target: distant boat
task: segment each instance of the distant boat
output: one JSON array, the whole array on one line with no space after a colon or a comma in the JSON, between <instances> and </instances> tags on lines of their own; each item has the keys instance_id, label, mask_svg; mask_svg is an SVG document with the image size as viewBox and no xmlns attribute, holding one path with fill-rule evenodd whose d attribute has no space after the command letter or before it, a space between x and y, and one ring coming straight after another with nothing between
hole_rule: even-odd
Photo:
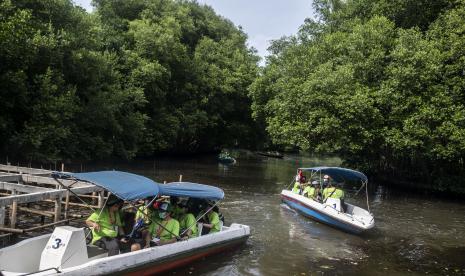
<instances>
[{"instance_id":1,"label":"distant boat","mask_svg":"<svg viewBox=\"0 0 465 276\"><path fill-rule=\"evenodd\" d=\"M220 163L227 164L232 164L236 163L236 159L231 156L230 156L228 152L223 152L218 155L218 160Z\"/></svg>"},{"instance_id":2,"label":"distant boat","mask_svg":"<svg viewBox=\"0 0 465 276\"><path fill-rule=\"evenodd\" d=\"M281 201L305 216L317 221L350 233L359 234L373 228L375 224L373 215L367 210L351 204L344 203L344 209L340 200L341 199L329 198L323 201L314 200L286 189L281 192ZM360 181L362 184L360 191L365 185L365 189L368 181L366 176L360 172L348 169L335 167L318 167L314 168L299 168L297 172L306 172L310 173L310 177L317 177L323 174L330 175L334 179L338 179L343 181L347 180L356 182ZM368 194L367 197L367 205L368 203Z\"/></svg>"},{"instance_id":3,"label":"distant boat","mask_svg":"<svg viewBox=\"0 0 465 276\"><path fill-rule=\"evenodd\" d=\"M257 154L263 156L275 158L282 158L285 156L277 151L265 151L267 152L258 151Z\"/></svg>"}]
</instances>

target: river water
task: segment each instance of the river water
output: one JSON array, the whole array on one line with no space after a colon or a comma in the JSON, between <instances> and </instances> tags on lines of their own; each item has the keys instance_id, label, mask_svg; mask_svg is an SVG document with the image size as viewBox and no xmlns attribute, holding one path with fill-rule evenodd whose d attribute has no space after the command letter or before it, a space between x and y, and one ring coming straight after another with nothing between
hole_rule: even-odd
<instances>
[{"instance_id":1,"label":"river water","mask_svg":"<svg viewBox=\"0 0 465 276\"><path fill-rule=\"evenodd\" d=\"M341 160L335 158L324 158L296 156L287 156L283 159L260 157L248 152L238 152L237 163L228 167L217 163L215 156L207 156L183 159L163 158L152 161L133 162L129 164L112 164L100 165L98 169L113 169L124 170L144 175L159 182L168 181L177 181L181 173L184 181L203 183L220 187L225 191L225 198L220 204L221 210L225 216L227 225L232 222L250 225L252 234L247 243L236 250L211 257L169 273L173 275L315 275L321 274L332 275L465 275L465 204L394 191L388 189L375 183L370 183L370 208L375 217L376 225L372 231L361 236L345 233L313 221L298 214L280 203L280 193L291 181L296 172L296 168L302 166L307 167L323 165L338 166ZM366 208L366 197L351 197L349 193L347 201Z\"/></svg>"}]
</instances>

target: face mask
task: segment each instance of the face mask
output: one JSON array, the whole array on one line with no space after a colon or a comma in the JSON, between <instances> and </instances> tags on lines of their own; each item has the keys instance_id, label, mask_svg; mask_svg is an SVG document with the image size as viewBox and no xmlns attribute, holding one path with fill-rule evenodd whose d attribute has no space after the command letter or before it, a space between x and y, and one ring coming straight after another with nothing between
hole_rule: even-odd
<instances>
[{"instance_id":1,"label":"face mask","mask_svg":"<svg viewBox=\"0 0 465 276\"><path fill-rule=\"evenodd\" d=\"M167 212L160 212L159 215L160 218L163 219L167 216Z\"/></svg>"}]
</instances>

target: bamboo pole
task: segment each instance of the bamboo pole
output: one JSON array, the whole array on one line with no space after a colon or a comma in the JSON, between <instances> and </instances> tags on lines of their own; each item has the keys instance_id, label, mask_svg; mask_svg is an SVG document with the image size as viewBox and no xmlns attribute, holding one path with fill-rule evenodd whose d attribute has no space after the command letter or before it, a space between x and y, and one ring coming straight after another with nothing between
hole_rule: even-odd
<instances>
[{"instance_id":1,"label":"bamboo pole","mask_svg":"<svg viewBox=\"0 0 465 276\"><path fill-rule=\"evenodd\" d=\"M100 195L98 196L97 197L97 192L93 192L91 196L92 200L92 204L95 205L97 204L99 199L100 199Z\"/></svg>"},{"instance_id":2,"label":"bamboo pole","mask_svg":"<svg viewBox=\"0 0 465 276\"><path fill-rule=\"evenodd\" d=\"M15 228L17 220L17 209L18 205L17 201L13 201L13 204L11 206L11 211L10 226L11 228ZM16 193L16 191L14 190L12 190L12 195L15 195Z\"/></svg>"},{"instance_id":3,"label":"bamboo pole","mask_svg":"<svg viewBox=\"0 0 465 276\"><path fill-rule=\"evenodd\" d=\"M12 233L5 233L7 234L2 234L0 235L0 239L8 237L12 235Z\"/></svg>"},{"instance_id":4,"label":"bamboo pole","mask_svg":"<svg viewBox=\"0 0 465 276\"><path fill-rule=\"evenodd\" d=\"M64 218L67 219L68 219L68 212L69 208L70 192L68 191L66 192L65 203L65 209Z\"/></svg>"},{"instance_id":5,"label":"bamboo pole","mask_svg":"<svg viewBox=\"0 0 465 276\"><path fill-rule=\"evenodd\" d=\"M67 223L71 220L69 219L65 219L67 220L62 220L55 222L47 224L45 224L40 226L32 227L27 229L23 229L24 232L28 232L44 228L52 226L63 223Z\"/></svg>"},{"instance_id":6,"label":"bamboo pole","mask_svg":"<svg viewBox=\"0 0 465 276\"><path fill-rule=\"evenodd\" d=\"M19 210L22 211L31 213L40 215L49 217L53 217L54 216L54 212L49 211L45 211L39 210L23 207L18 207Z\"/></svg>"},{"instance_id":7,"label":"bamboo pole","mask_svg":"<svg viewBox=\"0 0 465 276\"><path fill-rule=\"evenodd\" d=\"M0 207L0 227L3 227L5 222L6 212L5 207L1 206L3 207Z\"/></svg>"},{"instance_id":8,"label":"bamboo pole","mask_svg":"<svg viewBox=\"0 0 465 276\"><path fill-rule=\"evenodd\" d=\"M104 191L100 191L98 194L98 208L103 208L103 207L105 200Z\"/></svg>"},{"instance_id":9,"label":"bamboo pole","mask_svg":"<svg viewBox=\"0 0 465 276\"><path fill-rule=\"evenodd\" d=\"M55 215L54 222L56 222L60 221L61 217L61 203L62 205L61 197L57 197L55 200Z\"/></svg>"},{"instance_id":10,"label":"bamboo pole","mask_svg":"<svg viewBox=\"0 0 465 276\"><path fill-rule=\"evenodd\" d=\"M86 204L71 202L69 202L70 207L71 206L84 207L91 207L95 209L95 208L99 208L100 207L89 204ZM55 203L55 200L44 200L45 202L54 203ZM66 204L66 202L64 201L62 201L61 204Z\"/></svg>"},{"instance_id":11,"label":"bamboo pole","mask_svg":"<svg viewBox=\"0 0 465 276\"><path fill-rule=\"evenodd\" d=\"M81 195L83 194L79 195L79 197L83 198L87 198L98 199L99 197L99 195L94 196L92 195ZM69 196L73 196L75 195L71 195Z\"/></svg>"},{"instance_id":12,"label":"bamboo pole","mask_svg":"<svg viewBox=\"0 0 465 276\"><path fill-rule=\"evenodd\" d=\"M15 233L21 234L25 232L24 231L23 229L19 229L4 227L0 227L0 231L4 232Z\"/></svg>"}]
</instances>

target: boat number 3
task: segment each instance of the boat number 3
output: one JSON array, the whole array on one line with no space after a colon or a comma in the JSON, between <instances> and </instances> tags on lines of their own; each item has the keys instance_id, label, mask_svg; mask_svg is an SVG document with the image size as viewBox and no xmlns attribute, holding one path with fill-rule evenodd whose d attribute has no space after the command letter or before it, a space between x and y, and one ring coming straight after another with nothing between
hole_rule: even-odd
<instances>
[{"instance_id":1,"label":"boat number 3","mask_svg":"<svg viewBox=\"0 0 465 276\"><path fill-rule=\"evenodd\" d=\"M52 246L53 249L58 249L62 243L62 240L58 238L56 239L55 240L55 244L53 245Z\"/></svg>"}]
</instances>

